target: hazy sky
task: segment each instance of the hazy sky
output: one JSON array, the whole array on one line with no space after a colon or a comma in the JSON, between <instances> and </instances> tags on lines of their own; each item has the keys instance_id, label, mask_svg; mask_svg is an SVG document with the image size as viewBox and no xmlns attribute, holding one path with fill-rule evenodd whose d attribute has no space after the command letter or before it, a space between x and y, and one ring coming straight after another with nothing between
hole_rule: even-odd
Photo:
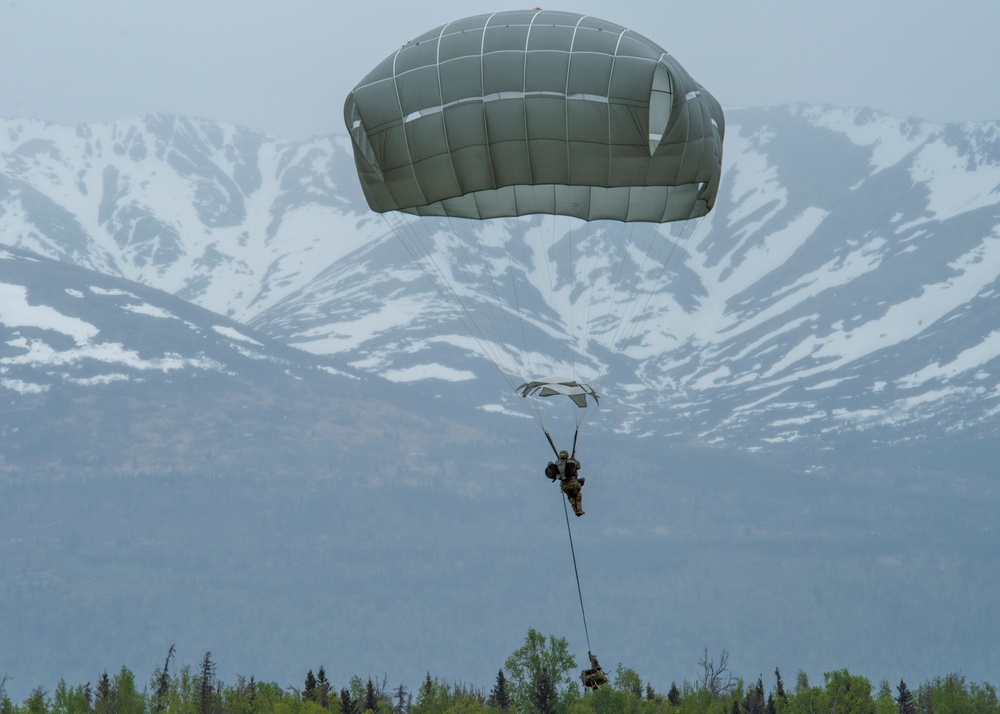
<instances>
[{"instance_id":1,"label":"hazy sky","mask_svg":"<svg viewBox=\"0 0 1000 714\"><path fill-rule=\"evenodd\" d=\"M485 12L518 8L518 4L457 0L0 0L0 118L24 117L71 125L133 118L148 112L163 111L246 125L293 140L341 130L343 97L371 67L411 38L448 21ZM1000 51L996 43L1000 4L997 0L621 0L617 1L567 0L556 5L541 6L589 14L633 28L669 50L725 107L810 102L871 107L899 116L942 122L1000 119Z\"/></svg>"}]
</instances>

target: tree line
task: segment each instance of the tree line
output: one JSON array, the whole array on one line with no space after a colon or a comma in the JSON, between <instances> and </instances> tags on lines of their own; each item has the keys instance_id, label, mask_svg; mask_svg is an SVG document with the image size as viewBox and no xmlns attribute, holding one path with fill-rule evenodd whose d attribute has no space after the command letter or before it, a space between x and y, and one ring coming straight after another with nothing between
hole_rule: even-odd
<instances>
[{"instance_id":1,"label":"tree line","mask_svg":"<svg viewBox=\"0 0 1000 714\"><path fill-rule=\"evenodd\" d=\"M176 666L172 645L162 667L157 668L142 686L124 664L113 676L104 671L94 684L69 685L61 679L51 693L39 686L20 704L12 702L6 692L6 677L0 674L0 714L1000 714L996 688L990 684L969 682L961 675L952 674L926 681L912 690L903 679L895 686L884 680L877 685L845 669L824 673L822 684L811 684L804 672L798 671L793 686L787 686L778 667L765 685L763 676L749 682L732 674L725 649L716 661L705 649L696 681L672 682L668 692L658 692L632 669L618 664L615 672L608 672L610 684L591 692L580 685L577 666L565 639L529 630L524 644L508 657L490 688L451 683L429 674L414 692L401 684L391 688L386 679L351 677L337 688L322 665L307 672L300 688L238 676L233 684L219 680L211 653L207 651L197 667Z\"/></svg>"}]
</instances>

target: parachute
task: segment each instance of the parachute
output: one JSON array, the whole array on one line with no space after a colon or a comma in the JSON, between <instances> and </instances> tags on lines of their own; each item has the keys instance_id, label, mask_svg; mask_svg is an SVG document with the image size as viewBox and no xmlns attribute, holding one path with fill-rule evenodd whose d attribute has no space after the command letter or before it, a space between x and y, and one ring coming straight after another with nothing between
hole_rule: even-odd
<instances>
[{"instance_id":1,"label":"parachute","mask_svg":"<svg viewBox=\"0 0 1000 714\"><path fill-rule=\"evenodd\" d=\"M387 57L356 85L345 100L344 117L351 138L358 176L369 207L384 218L489 358L549 435L533 400L554 394L569 396L576 407L597 396L593 386L654 313L658 296L683 250L655 226L704 216L713 208L720 183L724 119L720 104L659 45L622 26L585 15L536 9L485 14L454 21L422 34ZM577 384L578 392L527 388L538 374L560 374L560 384ZM454 219L474 219L474 226L457 226Z\"/></svg>"},{"instance_id":2,"label":"parachute","mask_svg":"<svg viewBox=\"0 0 1000 714\"><path fill-rule=\"evenodd\" d=\"M575 416L574 454L583 416L599 402L595 386L627 350L649 354L643 330L669 292L687 238L662 235L660 224L688 224L712 211L720 185L724 119L720 104L659 45L621 26L581 14L536 10L479 15L445 24L403 45L365 76L345 100L344 118L351 137L358 176L369 207L381 215L473 337L481 353L493 363L541 427L554 452L557 448L541 415L541 403L565 396ZM582 674L585 686L593 689L608 681L592 653L566 501L564 508L591 668ZM471 227L455 222L472 218ZM538 374L561 375L539 380Z\"/></svg>"},{"instance_id":3,"label":"parachute","mask_svg":"<svg viewBox=\"0 0 1000 714\"><path fill-rule=\"evenodd\" d=\"M516 11L482 15L446 24L413 40L383 61L356 86L345 102L345 118L353 140L358 174L372 210L481 219L541 213L575 216L587 220L603 219L662 223L704 215L713 207L719 185L724 122L721 107L665 50L631 30L591 17L554 11Z\"/></svg>"},{"instance_id":4,"label":"parachute","mask_svg":"<svg viewBox=\"0 0 1000 714\"><path fill-rule=\"evenodd\" d=\"M528 382L521 385L516 390L522 397L535 396L547 397L558 395L563 395L569 397L577 407L584 408L588 406L588 395L595 404L599 403L599 399L593 388L586 384L581 383L575 380L562 378L548 378Z\"/></svg>"},{"instance_id":5,"label":"parachute","mask_svg":"<svg viewBox=\"0 0 1000 714\"><path fill-rule=\"evenodd\" d=\"M515 391L522 397L541 425L552 450L558 454L558 450L551 436L544 425L544 421L536 403L527 398L532 397L566 396L578 409L572 447L572 452L575 456L579 429L587 414L588 407L599 405L599 397L592 387L572 379L560 378L548 378L528 382L520 385Z\"/></svg>"}]
</instances>

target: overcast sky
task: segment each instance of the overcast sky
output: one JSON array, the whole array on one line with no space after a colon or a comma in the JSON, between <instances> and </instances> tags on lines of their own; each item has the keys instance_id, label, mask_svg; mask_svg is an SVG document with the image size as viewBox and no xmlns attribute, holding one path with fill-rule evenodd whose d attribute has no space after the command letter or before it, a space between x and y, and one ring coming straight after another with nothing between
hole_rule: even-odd
<instances>
[{"instance_id":1,"label":"overcast sky","mask_svg":"<svg viewBox=\"0 0 1000 714\"><path fill-rule=\"evenodd\" d=\"M72 125L134 118L148 112L163 111L240 124L294 140L341 130L343 97L370 68L411 38L448 21L480 13L519 8L518 4L461 0L0 0L0 118L25 117ZM590 14L632 28L666 48L727 108L803 102L872 107L900 117L916 117L935 122L1000 119L999 46L1000 0L572 0L541 7Z\"/></svg>"}]
</instances>

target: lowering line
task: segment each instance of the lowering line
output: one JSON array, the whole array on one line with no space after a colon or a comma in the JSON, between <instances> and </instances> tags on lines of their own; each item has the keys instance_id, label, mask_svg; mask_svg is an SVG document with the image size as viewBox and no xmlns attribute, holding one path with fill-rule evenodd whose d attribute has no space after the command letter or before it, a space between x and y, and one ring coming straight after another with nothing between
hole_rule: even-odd
<instances>
[{"instance_id":1,"label":"lowering line","mask_svg":"<svg viewBox=\"0 0 1000 714\"><path fill-rule=\"evenodd\" d=\"M592 651L589 638L589 634L581 589L578 569L570 522L568 515L567 499L560 494L564 507L564 511L571 550L572 557L581 611L587 644L588 653Z\"/></svg>"}]
</instances>

